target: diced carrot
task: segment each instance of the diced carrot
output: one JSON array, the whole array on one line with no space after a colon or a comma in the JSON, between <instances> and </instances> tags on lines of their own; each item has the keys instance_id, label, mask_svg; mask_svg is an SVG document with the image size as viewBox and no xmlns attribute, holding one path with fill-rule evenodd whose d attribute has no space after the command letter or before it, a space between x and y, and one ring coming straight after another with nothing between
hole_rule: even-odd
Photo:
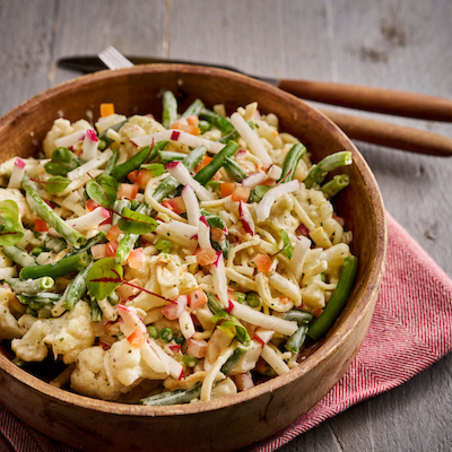
<instances>
[{"instance_id":1,"label":"diced carrot","mask_svg":"<svg viewBox=\"0 0 452 452\"><path fill-rule=\"evenodd\" d=\"M217 258L216 251L212 248L203 249L199 248L195 253L198 263L202 266L211 264L215 262Z\"/></svg>"},{"instance_id":2,"label":"diced carrot","mask_svg":"<svg viewBox=\"0 0 452 452\"><path fill-rule=\"evenodd\" d=\"M106 239L109 241L113 241L117 240L119 236L122 232L117 224L113 226L112 226L106 235Z\"/></svg>"},{"instance_id":3,"label":"diced carrot","mask_svg":"<svg viewBox=\"0 0 452 452\"><path fill-rule=\"evenodd\" d=\"M39 218L38 218L35 220L34 229L36 232L48 232L49 230L49 228L46 222L43 220Z\"/></svg>"},{"instance_id":4,"label":"diced carrot","mask_svg":"<svg viewBox=\"0 0 452 452\"><path fill-rule=\"evenodd\" d=\"M187 117L187 121L189 125L196 126L199 124L199 118L197 116L193 115Z\"/></svg>"},{"instance_id":5,"label":"diced carrot","mask_svg":"<svg viewBox=\"0 0 452 452\"><path fill-rule=\"evenodd\" d=\"M145 190L146 187L148 183L153 177L152 173L149 171L144 169L139 171L136 182L139 188L143 190Z\"/></svg>"},{"instance_id":6,"label":"diced carrot","mask_svg":"<svg viewBox=\"0 0 452 452\"><path fill-rule=\"evenodd\" d=\"M86 207L90 212L94 211L97 207L100 207L100 204L95 201L91 199L90 199L86 201Z\"/></svg>"},{"instance_id":7,"label":"diced carrot","mask_svg":"<svg viewBox=\"0 0 452 452\"><path fill-rule=\"evenodd\" d=\"M100 115L101 117L105 117L111 115L115 113L114 106L114 104L112 103L102 103L100 106Z\"/></svg>"},{"instance_id":8,"label":"diced carrot","mask_svg":"<svg viewBox=\"0 0 452 452\"><path fill-rule=\"evenodd\" d=\"M172 124L171 124L170 128L172 129L179 130L189 133L195 136L199 136L200 132L199 128L193 125L185 124L181 124L180 122L176 122Z\"/></svg>"},{"instance_id":9,"label":"diced carrot","mask_svg":"<svg viewBox=\"0 0 452 452\"><path fill-rule=\"evenodd\" d=\"M212 158L207 156L204 156L202 161L195 167L194 172L197 173L206 166L212 161Z\"/></svg>"},{"instance_id":10,"label":"diced carrot","mask_svg":"<svg viewBox=\"0 0 452 452\"><path fill-rule=\"evenodd\" d=\"M234 290L230 288L227 289L228 298L235 301L236 300L236 296Z\"/></svg>"},{"instance_id":11,"label":"diced carrot","mask_svg":"<svg viewBox=\"0 0 452 452\"><path fill-rule=\"evenodd\" d=\"M239 201L248 202L249 197L251 192L251 190L246 188L239 185L237 186L236 186L232 194L232 200L237 202Z\"/></svg>"},{"instance_id":12,"label":"diced carrot","mask_svg":"<svg viewBox=\"0 0 452 452\"><path fill-rule=\"evenodd\" d=\"M236 186L236 183L224 182L222 184L221 182L220 189L221 197L223 198L228 196L232 194L233 193Z\"/></svg>"},{"instance_id":13,"label":"diced carrot","mask_svg":"<svg viewBox=\"0 0 452 452\"><path fill-rule=\"evenodd\" d=\"M206 356L207 352L208 343L204 340L194 339L189 339L187 342L187 354L194 357L199 358L203 358Z\"/></svg>"},{"instance_id":14,"label":"diced carrot","mask_svg":"<svg viewBox=\"0 0 452 452\"><path fill-rule=\"evenodd\" d=\"M132 250L128 258L128 266L134 269L138 269L143 265L145 261L145 257L143 252L143 248L139 248Z\"/></svg>"},{"instance_id":15,"label":"diced carrot","mask_svg":"<svg viewBox=\"0 0 452 452\"><path fill-rule=\"evenodd\" d=\"M114 241L112 241L106 244L106 249L107 257L115 257L116 251L118 247L118 241L116 240Z\"/></svg>"},{"instance_id":16,"label":"diced carrot","mask_svg":"<svg viewBox=\"0 0 452 452\"><path fill-rule=\"evenodd\" d=\"M138 192L138 185L132 184L126 184L122 183L118 191L118 197L121 198L126 198L130 200L136 199L135 198Z\"/></svg>"},{"instance_id":17,"label":"diced carrot","mask_svg":"<svg viewBox=\"0 0 452 452\"><path fill-rule=\"evenodd\" d=\"M108 257L107 252L107 245L105 244L98 244L91 247L91 250L94 260L98 260L103 258Z\"/></svg>"},{"instance_id":18,"label":"diced carrot","mask_svg":"<svg viewBox=\"0 0 452 452\"><path fill-rule=\"evenodd\" d=\"M200 289L199 287L194 290L188 294L188 296L189 304L192 310L195 310L200 307L204 306L207 302L207 298L204 292L201 288Z\"/></svg>"},{"instance_id":19,"label":"diced carrot","mask_svg":"<svg viewBox=\"0 0 452 452\"><path fill-rule=\"evenodd\" d=\"M139 175L139 171L138 169L129 173L127 177L128 178L130 182L135 183L137 181L138 173Z\"/></svg>"},{"instance_id":20,"label":"diced carrot","mask_svg":"<svg viewBox=\"0 0 452 452\"><path fill-rule=\"evenodd\" d=\"M127 340L134 348L138 348L145 343L146 339L146 336L144 332L139 328L137 328L134 332L127 337Z\"/></svg>"},{"instance_id":21,"label":"diced carrot","mask_svg":"<svg viewBox=\"0 0 452 452\"><path fill-rule=\"evenodd\" d=\"M171 210L180 215L181 214L187 211L182 197L180 196L175 198L170 199L166 199L162 202L162 206L167 208Z\"/></svg>"},{"instance_id":22,"label":"diced carrot","mask_svg":"<svg viewBox=\"0 0 452 452\"><path fill-rule=\"evenodd\" d=\"M256 269L257 267L258 272L267 272L271 269L272 262L270 258L267 254L261 253L263 254L258 254L256 258L255 259Z\"/></svg>"}]
</instances>

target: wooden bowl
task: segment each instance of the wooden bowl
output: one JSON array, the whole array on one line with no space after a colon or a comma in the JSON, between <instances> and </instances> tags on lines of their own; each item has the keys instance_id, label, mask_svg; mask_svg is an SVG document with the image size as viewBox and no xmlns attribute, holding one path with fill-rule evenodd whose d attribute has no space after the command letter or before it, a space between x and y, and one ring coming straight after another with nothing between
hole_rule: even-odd
<instances>
[{"instance_id":1,"label":"wooden bowl","mask_svg":"<svg viewBox=\"0 0 452 452\"><path fill-rule=\"evenodd\" d=\"M359 269L354 289L344 311L319 347L296 368L249 390L227 398L202 403L164 407L149 407L96 400L53 387L14 365L4 354L0 354L0 402L15 415L38 430L62 442L89 450L126 451L152 450L156 451L181 450L233 450L270 436L291 423L305 413L328 392L346 371L358 350L369 326L382 277L386 247L386 229L383 203L375 180L366 162L350 140L331 122L319 112L295 97L259 81L231 72L203 67L176 65L148 65L113 71L105 71L79 78L51 89L23 103L0 120L0 141L2 145L2 161L16 155L32 156L55 119L62 115L72 121L98 114L100 103L114 102L116 111L127 115L150 112L159 116L161 109L159 93L162 89L173 90L184 106L199 96L208 106L224 102L228 111L258 100L260 112L274 113L280 118L280 129L301 138L315 162L334 151L349 150L354 154L354 164L344 170L350 175L351 185L337 199L337 210L353 233L353 253L359 257Z\"/></svg>"}]
</instances>

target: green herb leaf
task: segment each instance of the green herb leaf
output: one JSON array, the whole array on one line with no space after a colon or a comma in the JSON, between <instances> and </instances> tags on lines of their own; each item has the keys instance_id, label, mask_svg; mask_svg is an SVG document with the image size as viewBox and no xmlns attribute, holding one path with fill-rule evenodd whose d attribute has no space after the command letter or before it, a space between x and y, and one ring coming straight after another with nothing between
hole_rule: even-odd
<instances>
[{"instance_id":1,"label":"green herb leaf","mask_svg":"<svg viewBox=\"0 0 452 452\"><path fill-rule=\"evenodd\" d=\"M122 283L123 273L122 265L116 263L114 258L104 258L94 262L94 263L88 272L86 280L89 293L94 296L98 301L106 298Z\"/></svg>"},{"instance_id":2,"label":"green herb leaf","mask_svg":"<svg viewBox=\"0 0 452 452\"><path fill-rule=\"evenodd\" d=\"M291 259L293 254L293 247L291 243L288 235L285 230L281 230L281 236L283 240L283 249L288 258Z\"/></svg>"},{"instance_id":3,"label":"green herb leaf","mask_svg":"<svg viewBox=\"0 0 452 452\"><path fill-rule=\"evenodd\" d=\"M73 170L84 163L86 162L79 158L72 152L68 149L63 147L59 147L53 151L51 161L45 164L44 167L47 173L53 175L66 176L68 172Z\"/></svg>"},{"instance_id":4,"label":"green herb leaf","mask_svg":"<svg viewBox=\"0 0 452 452\"><path fill-rule=\"evenodd\" d=\"M89 197L105 208L112 208L116 199L119 185L118 181L113 177L109 175L102 174L95 179L88 181L86 185L86 191Z\"/></svg>"},{"instance_id":5,"label":"green herb leaf","mask_svg":"<svg viewBox=\"0 0 452 452\"><path fill-rule=\"evenodd\" d=\"M165 167L163 164L159 163L154 163L152 164L144 164L139 168L144 169L149 171L152 173L153 177L157 177L165 173Z\"/></svg>"},{"instance_id":6,"label":"green herb leaf","mask_svg":"<svg viewBox=\"0 0 452 452\"><path fill-rule=\"evenodd\" d=\"M121 217L118 222L118 227L123 231L127 232L131 234L146 234L154 231L158 225L156 221L152 218L148 216L125 207L121 213Z\"/></svg>"},{"instance_id":7,"label":"green herb leaf","mask_svg":"<svg viewBox=\"0 0 452 452\"><path fill-rule=\"evenodd\" d=\"M60 192L64 190L71 182L72 181L67 178L62 176L52 176L46 181L42 181L45 187L46 191L52 194Z\"/></svg>"},{"instance_id":8,"label":"green herb leaf","mask_svg":"<svg viewBox=\"0 0 452 452\"><path fill-rule=\"evenodd\" d=\"M0 246L11 246L17 244L24 237L24 229L19 217L19 211L16 201L11 200L0 201Z\"/></svg>"},{"instance_id":9,"label":"green herb leaf","mask_svg":"<svg viewBox=\"0 0 452 452\"><path fill-rule=\"evenodd\" d=\"M251 339L247 330L244 326L237 318L223 310L220 310L213 316L212 321L217 324L217 328L225 330L232 328L234 329L236 338L245 345L250 345Z\"/></svg>"}]
</instances>

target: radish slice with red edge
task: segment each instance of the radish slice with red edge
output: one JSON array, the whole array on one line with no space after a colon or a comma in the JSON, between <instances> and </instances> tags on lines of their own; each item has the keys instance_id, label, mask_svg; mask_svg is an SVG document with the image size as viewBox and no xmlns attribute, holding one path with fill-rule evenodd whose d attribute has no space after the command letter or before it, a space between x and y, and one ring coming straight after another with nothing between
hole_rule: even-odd
<instances>
[{"instance_id":1,"label":"radish slice with red edge","mask_svg":"<svg viewBox=\"0 0 452 452\"><path fill-rule=\"evenodd\" d=\"M156 343L154 339L149 339L148 343L152 349L157 355L160 359L165 367L165 372L169 375L178 380L182 379L184 376L184 370L182 365L173 358L166 354L162 348Z\"/></svg>"},{"instance_id":2,"label":"radish slice with red edge","mask_svg":"<svg viewBox=\"0 0 452 452\"><path fill-rule=\"evenodd\" d=\"M81 158L87 161L91 160L97 156L97 149L99 140L94 130L90 129L86 131L83 144L83 150Z\"/></svg>"},{"instance_id":3,"label":"radish slice with red edge","mask_svg":"<svg viewBox=\"0 0 452 452\"><path fill-rule=\"evenodd\" d=\"M56 148L60 147L64 147L68 148L74 145L80 141L84 139L87 132L87 130L80 130L78 131L72 133L72 134L56 139L54 143L55 147Z\"/></svg>"},{"instance_id":4,"label":"radish slice with red edge","mask_svg":"<svg viewBox=\"0 0 452 452\"><path fill-rule=\"evenodd\" d=\"M240 217L243 227L245 231L246 232L252 235L254 235L255 231L255 227L253 219L251 213L247 204L242 201L240 201L239 206L239 211Z\"/></svg>"},{"instance_id":5,"label":"radish slice with red edge","mask_svg":"<svg viewBox=\"0 0 452 452\"><path fill-rule=\"evenodd\" d=\"M198 242L201 249L207 249L212 248L210 240L210 227L205 217L201 216L199 220Z\"/></svg>"},{"instance_id":6,"label":"radish slice with red edge","mask_svg":"<svg viewBox=\"0 0 452 452\"><path fill-rule=\"evenodd\" d=\"M185 310L188 302L188 298L187 295L181 295L175 299L177 300L172 301L162 308L162 314L169 320L174 320L178 319Z\"/></svg>"},{"instance_id":7,"label":"radish slice with red edge","mask_svg":"<svg viewBox=\"0 0 452 452\"><path fill-rule=\"evenodd\" d=\"M261 172L254 173L250 175L242 181L242 185L247 188L252 189L267 179L267 175L265 172L259 171Z\"/></svg>"},{"instance_id":8,"label":"radish slice with red edge","mask_svg":"<svg viewBox=\"0 0 452 452\"><path fill-rule=\"evenodd\" d=\"M199 204L194 191L191 185L185 185L182 191L181 195L185 205L187 215L188 223L193 226L198 227L199 225L199 219L201 214Z\"/></svg>"},{"instance_id":9,"label":"radish slice with red edge","mask_svg":"<svg viewBox=\"0 0 452 452\"><path fill-rule=\"evenodd\" d=\"M24 161L20 158L16 158L7 188L10 189L20 189L21 187L21 182L25 173L25 167L26 165Z\"/></svg>"},{"instance_id":10,"label":"radish slice with red edge","mask_svg":"<svg viewBox=\"0 0 452 452\"><path fill-rule=\"evenodd\" d=\"M272 165L268 170L267 175L268 173L268 177L273 178L271 179L277 180L281 177L282 173L282 168L276 165Z\"/></svg>"},{"instance_id":11,"label":"radish slice with red edge","mask_svg":"<svg viewBox=\"0 0 452 452\"><path fill-rule=\"evenodd\" d=\"M131 334L138 328L144 333L148 336L148 331L146 326L141 319L137 313L136 309L133 307L129 307L119 304L115 307L117 307L117 312L121 317L120 328L122 333L127 337Z\"/></svg>"},{"instance_id":12,"label":"radish slice with red edge","mask_svg":"<svg viewBox=\"0 0 452 452\"><path fill-rule=\"evenodd\" d=\"M225 267L223 255L221 251L217 251L217 258L216 262L210 265L210 271L213 277L213 281L215 292L224 308L227 309L229 305L227 280Z\"/></svg>"},{"instance_id":13,"label":"radish slice with red edge","mask_svg":"<svg viewBox=\"0 0 452 452\"><path fill-rule=\"evenodd\" d=\"M194 335L196 331L195 328L192 318L189 312L190 311L184 310L182 314L180 315L179 319L179 323L181 330L182 334L186 340L187 340L191 339Z\"/></svg>"}]
</instances>

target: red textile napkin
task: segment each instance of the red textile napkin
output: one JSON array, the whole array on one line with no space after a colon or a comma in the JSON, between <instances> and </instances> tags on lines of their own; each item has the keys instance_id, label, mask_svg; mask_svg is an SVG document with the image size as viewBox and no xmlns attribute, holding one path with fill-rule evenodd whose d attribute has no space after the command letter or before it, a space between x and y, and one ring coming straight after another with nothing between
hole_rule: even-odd
<instances>
[{"instance_id":1,"label":"red textile napkin","mask_svg":"<svg viewBox=\"0 0 452 452\"><path fill-rule=\"evenodd\" d=\"M300 434L357 403L401 384L438 360L452 349L452 282L448 277L396 221L388 213L388 251L386 268L381 289L368 333L351 367L325 398L318 403L312 410L281 432L246 449L255 452L273 451ZM0 452L18 452L35 451L68 452L74 450L56 442L25 425L6 410L0 406Z\"/></svg>"}]
</instances>

